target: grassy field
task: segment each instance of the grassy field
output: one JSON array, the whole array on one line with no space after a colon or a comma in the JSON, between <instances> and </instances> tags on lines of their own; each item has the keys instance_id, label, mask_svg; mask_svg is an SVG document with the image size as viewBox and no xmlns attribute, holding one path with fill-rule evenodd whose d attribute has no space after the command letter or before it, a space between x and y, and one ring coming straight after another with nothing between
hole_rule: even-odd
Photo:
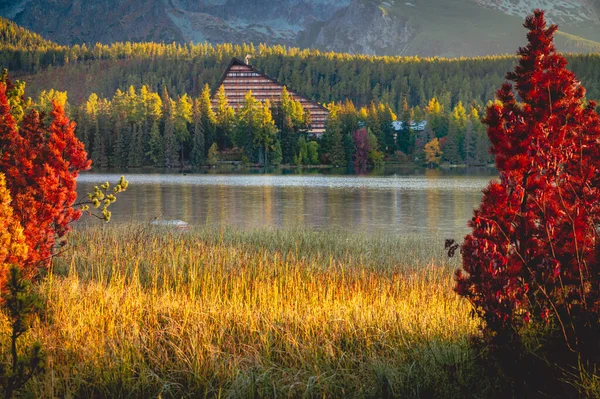
<instances>
[{"instance_id":1,"label":"grassy field","mask_svg":"<svg viewBox=\"0 0 600 399\"><path fill-rule=\"evenodd\" d=\"M44 310L26 340L40 340L48 355L48 371L30 382L26 389L32 396L241 397L490 397L493 381L482 377L474 362L467 338L478 331L476 322L471 319L469 305L452 293L454 267L443 255L442 242L434 243L412 236L368 236L346 232L199 230L176 232L142 226L110 225L100 228L81 228L71 235L68 251L57 261L55 269L38 287L45 302ZM6 330L6 322L2 321L0 330Z\"/></svg>"}]
</instances>

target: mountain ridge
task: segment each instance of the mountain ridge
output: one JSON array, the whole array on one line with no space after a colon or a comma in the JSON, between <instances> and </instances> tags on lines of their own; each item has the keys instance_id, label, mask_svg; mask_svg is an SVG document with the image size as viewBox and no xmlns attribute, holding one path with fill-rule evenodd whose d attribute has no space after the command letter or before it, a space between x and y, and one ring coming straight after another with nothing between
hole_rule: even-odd
<instances>
[{"instance_id":1,"label":"mountain ridge","mask_svg":"<svg viewBox=\"0 0 600 399\"><path fill-rule=\"evenodd\" d=\"M187 42L278 44L357 54L439 56L447 57L488 55L514 52L523 38L522 18L533 7L541 6L549 9L548 18L558 23L565 34L558 41L559 50L567 52L600 52L600 1L596 0L366 0L281 0L277 1L257 0L99 0L92 2L80 0L0 0L0 15L16 21L20 25L60 44L130 41Z\"/></svg>"}]
</instances>

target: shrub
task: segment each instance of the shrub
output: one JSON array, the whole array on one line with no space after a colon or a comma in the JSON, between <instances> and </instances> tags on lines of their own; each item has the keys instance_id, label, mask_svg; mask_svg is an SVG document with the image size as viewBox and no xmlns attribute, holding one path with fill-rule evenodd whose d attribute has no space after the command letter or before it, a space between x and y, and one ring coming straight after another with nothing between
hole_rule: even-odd
<instances>
[{"instance_id":1,"label":"shrub","mask_svg":"<svg viewBox=\"0 0 600 399\"><path fill-rule=\"evenodd\" d=\"M600 119L595 110L596 104L585 100L585 90L573 74L565 68L567 63L564 57L556 52L553 42L556 25L547 27L543 11L537 10L525 20L529 44L519 50L519 61L513 72L507 74L507 79L513 83L504 83L497 93L498 100L489 106L484 119L492 145L491 150L500 174L499 181L490 183L483 193L483 199L469 224L473 230L462 243L463 269L457 273L456 291L471 302L477 315L485 321L485 336L497 344L522 341L527 327L540 326L559 341L548 339L560 353L569 353L595 361L599 360L598 344L600 300L599 247L597 243L600 220ZM513 84L522 101L518 103L513 90Z\"/></svg>"},{"instance_id":2,"label":"shrub","mask_svg":"<svg viewBox=\"0 0 600 399\"><path fill-rule=\"evenodd\" d=\"M213 143L209 149L207 157L207 161L206 161L209 166L214 166L218 163L219 159L219 155L217 145L216 143Z\"/></svg>"}]
</instances>

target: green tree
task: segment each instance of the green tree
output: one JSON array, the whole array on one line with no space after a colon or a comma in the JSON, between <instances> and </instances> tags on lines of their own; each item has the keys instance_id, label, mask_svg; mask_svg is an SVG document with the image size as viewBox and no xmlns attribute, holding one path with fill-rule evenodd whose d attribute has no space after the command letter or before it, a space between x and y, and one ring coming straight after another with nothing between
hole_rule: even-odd
<instances>
[{"instance_id":1,"label":"green tree","mask_svg":"<svg viewBox=\"0 0 600 399\"><path fill-rule=\"evenodd\" d=\"M446 142L444 146L443 157L444 160L453 165L457 165L462 163L462 158L460 154L460 145L457 126L454 121L451 121L448 134L446 138Z\"/></svg>"},{"instance_id":2,"label":"green tree","mask_svg":"<svg viewBox=\"0 0 600 399\"><path fill-rule=\"evenodd\" d=\"M311 165L317 165L319 162L319 144L315 141L311 141L307 143L307 152L308 160Z\"/></svg>"},{"instance_id":3,"label":"green tree","mask_svg":"<svg viewBox=\"0 0 600 399\"><path fill-rule=\"evenodd\" d=\"M129 146L127 166L130 167L138 167L142 166L143 160L143 149L142 134L141 129L137 124L133 124L130 129Z\"/></svg>"},{"instance_id":4,"label":"green tree","mask_svg":"<svg viewBox=\"0 0 600 399\"><path fill-rule=\"evenodd\" d=\"M326 152L329 163L335 166L341 166L347 164L346 156L344 146L344 142L341 130L341 126L338 113L340 109L340 106L336 104L330 104L328 108L330 113L326 123L326 129L322 139L322 149L325 154Z\"/></svg>"},{"instance_id":5,"label":"green tree","mask_svg":"<svg viewBox=\"0 0 600 399\"><path fill-rule=\"evenodd\" d=\"M110 160L111 160L111 165L118 168L123 168L127 166L127 143L126 139L128 136L125 131L127 124L125 115L121 113L116 115L114 126L114 134L115 140L112 148Z\"/></svg>"},{"instance_id":6,"label":"green tree","mask_svg":"<svg viewBox=\"0 0 600 399\"><path fill-rule=\"evenodd\" d=\"M274 122L271 111L271 105L269 100L266 100L262 107L259 106L258 115L258 127L254 130L253 145L258 148L262 149L264 158L263 162L264 166L269 164L269 153L276 140L277 129Z\"/></svg>"},{"instance_id":7,"label":"green tree","mask_svg":"<svg viewBox=\"0 0 600 399\"><path fill-rule=\"evenodd\" d=\"M211 105L211 98L210 87L206 83L199 99L199 105L201 129L205 139L205 144L204 148L207 149L216 141L216 116Z\"/></svg>"},{"instance_id":8,"label":"green tree","mask_svg":"<svg viewBox=\"0 0 600 399\"><path fill-rule=\"evenodd\" d=\"M217 142L213 143L209 149L207 159L207 164L211 166L215 166L218 162L218 147L216 143Z\"/></svg>"},{"instance_id":9,"label":"green tree","mask_svg":"<svg viewBox=\"0 0 600 399\"><path fill-rule=\"evenodd\" d=\"M270 164L273 166L278 166L282 163L283 157L281 145L280 141L277 141L273 147L273 152L270 160Z\"/></svg>"},{"instance_id":10,"label":"green tree","mask_svg":"<svg viewBox=\"0 0 600 399\"><path fill-rule=\"evenodd\" d=\"M170 168L174 167L177 161L177 140L175 134L175 123L174 110L175 106L174 102L170 100L171 105L168 112L166 116L164 135L164 163L165 167Z\"/></svg>"},{"instance_id":11,"label":"green tree","mask_svg":"<svg viewBox=\"0 0 600 399\"><path fill-rule=\"evenodd\" d=\"M223 85L221 85L217 93L217 108L215 113L216 121L216 138L219 148L223 149L230 148L233 144L233 128L235 115L232 107L228 103L227 97Z\"/></svg>"},{"instance_id":12,"label":"green tree","mask_svg":"<svg viewBox=\"0 0 600 399\"><path fill-rule=\"evenodd\" d=\"M192 109L193 105L190 97L186 94L179 97L175 107L174 118L174 126L175 134L180 150L181 165L184 166L184 146L190 139L189 125L192 123Z\"/></svg>"},{"instance_id":13,"label":"green tree","mask_svg":"<svg viewBox=\"0 0 600 399\"><path fill-rule=\"evenodd\" d=\"M260 121L262 107L259 101L254 98L251 91L248 91L245 95L242 105L236 115L236 144L243 149L245 154L249 160L254 161L258 160L255 149L254 138L258 129L260 128L261 120Z\"/></svg>"},{"instance_id":14,"label":"green tree","mask_svg":"<svg viewBox=\"0 0 600 399\"><path fill-rule=\"evenodd\" d=\"M147 153L148 158L149 158L154 166L162 166L164 159L164 155L163 140L160 131L158 122L154 121L152 125L150 136L149 146L149 150Z\"/></svg>"},{"instance_id":15,"label":"green tree","mask_svg":"<svg viewBox=\"0 0 600 399\"><path fill-rule=\"evenodd\" d=\"M192 140L192 147L190 157L190 161L192 165L196 167L200 166L204 164L206 157L205 144L204 125L200 106L200 102L197 98L194 102L193 113L193 124L194 124Z\"/></svg>"},{"instance_id":16,"label":"green tree","mask_svg":"<svg viewBox=\"0 0 600 399\"><path fill-rule=\"evenodd\" d=\"M401 129L397 133L397 137L398 149L402 152L407 155L412 154L414 150L414 142L415 140L414 133L411 127L411 123L413 122L413 112L409 107L406 97L403 102L402 112L401 117Z\"/></svg>"},{"instance_id":17,"label":"green tree","mask_svg":"<svg viewBox=\"0 0 600 399\"><path fill-rule=\"evenodd\" d=\"M433 133L438 139L443 137L447 134L448 126L448 121L443 111L444 109L438 100L434 96L430 101L425 109L426 115L427 123L429 127Z\"/></svg>"}]
</instances>

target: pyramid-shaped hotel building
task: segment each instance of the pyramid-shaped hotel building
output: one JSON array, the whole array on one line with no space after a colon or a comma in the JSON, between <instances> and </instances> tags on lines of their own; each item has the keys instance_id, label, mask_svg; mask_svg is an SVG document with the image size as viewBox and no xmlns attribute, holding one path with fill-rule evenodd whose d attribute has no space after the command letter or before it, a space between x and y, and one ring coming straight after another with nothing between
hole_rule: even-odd
<instances>
[{"instance_id":1,"label":"pyramid-shaped hotel building","mask_svg":"<svg viewBox=\"0 0 600 399\"><path fill-rule=\"evenodd\" d=\"M274 104L280 101L283 85L276 80L262 73L253 67L235 57L230 63L217 86L216 94L221 85L223 85L227 99L232 108L237 111L242 105L245 95L248 91L252 91L253 96L258 100L262 102L269 100ZM288 87L287 88L290 95L294 100L300 101L305 110L310 113L311 124L307 133L317 136L323 135L325 129L325 125L329 112L325 107L298 94ZM213 94L213 106L216 106L216 99Z\"/></svg>"}]
</instances>

